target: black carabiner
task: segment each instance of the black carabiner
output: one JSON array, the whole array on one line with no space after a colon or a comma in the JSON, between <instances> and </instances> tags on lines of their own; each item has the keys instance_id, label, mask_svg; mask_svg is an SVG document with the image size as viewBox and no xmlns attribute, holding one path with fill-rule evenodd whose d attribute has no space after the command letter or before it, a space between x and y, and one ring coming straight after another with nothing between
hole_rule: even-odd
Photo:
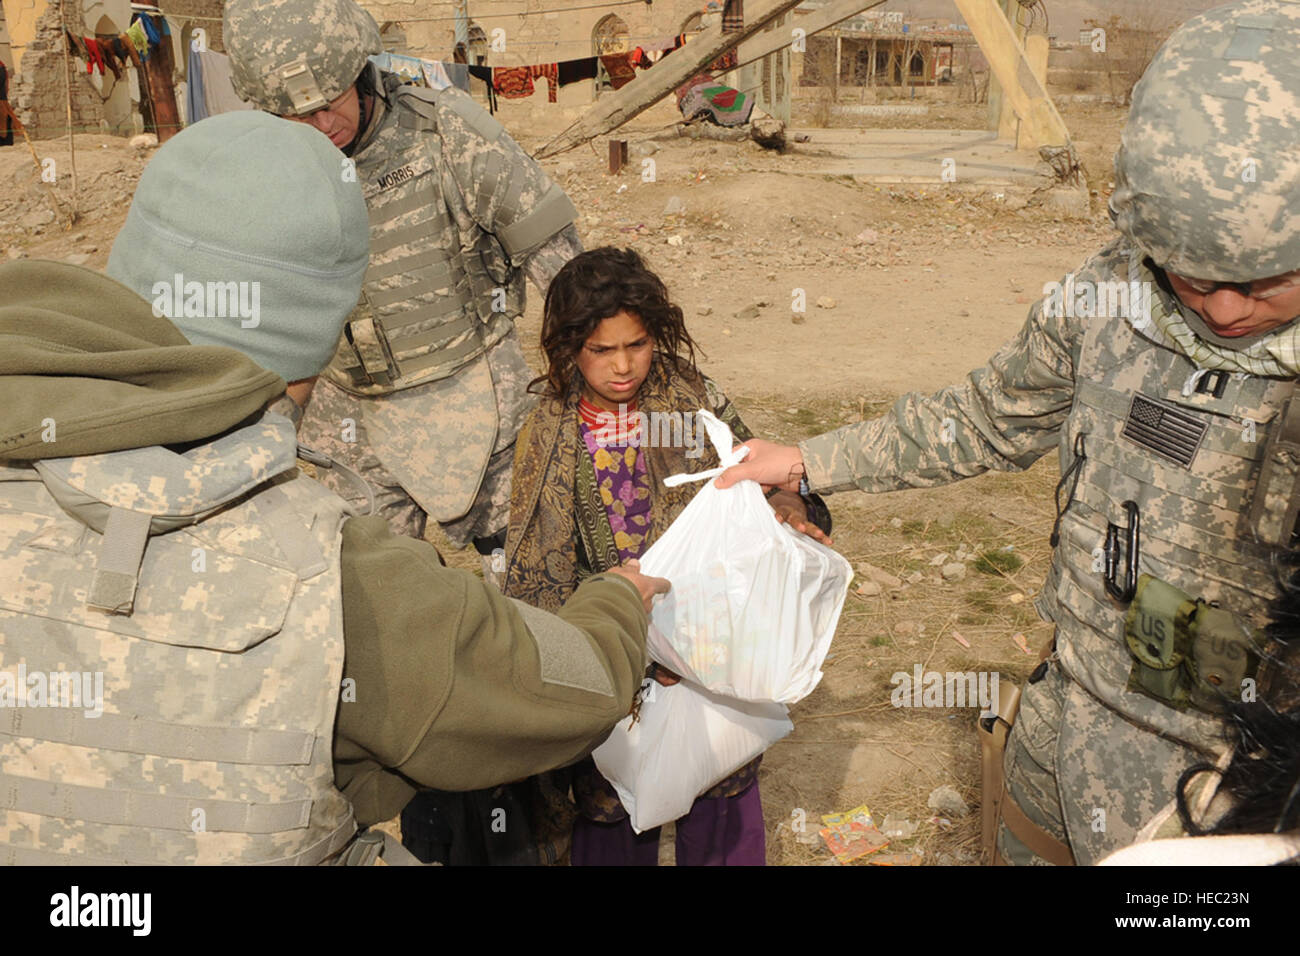
<instances>
[{"instance_id":1,"label":"black carabiner","mask_svg":"<svg viewBox=\"0 0 1300 956\"><path fill-rule=\"evenodd\" d=\"M1140 551L1140 511L1135 501L1129 500L1122 503L1128 519L1127 527L1122 529L1113 523L1108 523L1104 549L1105 565L1104 580L1106 592L1124 604L1130 603L1136 594ZM1124 579L1122 587L1117 581L1120 559L1120 541L1121 531L1126 540L1126 553L1124 557Z\"/></svg>"}]
</instances>

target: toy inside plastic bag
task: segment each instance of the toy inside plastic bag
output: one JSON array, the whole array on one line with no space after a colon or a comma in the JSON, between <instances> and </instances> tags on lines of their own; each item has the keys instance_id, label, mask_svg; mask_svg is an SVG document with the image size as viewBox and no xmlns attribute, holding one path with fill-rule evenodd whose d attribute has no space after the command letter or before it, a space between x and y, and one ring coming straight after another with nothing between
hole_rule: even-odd
<instances>
[{"instance_id":1,"label":"toy inside plastic bag","mask_svg":"<svg viewBox=\"0 0 1300 956\"><path fill-rule=\"evenodd\" d=\"M847 560L833 550L777 521L758 483L745 480L723 491L709 481L641 559L642 573L669 579L673 588L653 606L647 649L654 660L710 691L740 700L794 703L810 694L820 680L853 572ZM671 476L664 484L709 478L744 458L745 447L733 450L733 437L726 425L705 410L697 412L722 461L722 468L693 475Z\"/></svg>"},{"instance_id":2,"label":"toy inside plastic bag","mask_svg":"<svg viewBox=\"0 0 1300 956\"><path fill-rule=\"evenodd\" d=\"M636 719L625 717L592 755L601 774L613 785L637 833L677 819L688 813L695 799L792 732L785 705L737 701L719 697L683 681L666 688L649 679L643 686Z\"/></svg>"}]
</instances>

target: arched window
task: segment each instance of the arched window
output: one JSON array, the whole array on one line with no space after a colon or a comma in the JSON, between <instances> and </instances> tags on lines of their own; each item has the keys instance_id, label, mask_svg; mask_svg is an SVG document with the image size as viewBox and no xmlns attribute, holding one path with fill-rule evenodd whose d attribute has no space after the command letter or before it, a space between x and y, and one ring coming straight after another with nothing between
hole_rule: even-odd
<instances>
[{"instance_id":1,"label":"arched window","mask_svg":"<svg viewBox=\"0 0 1300 956\"><path fill-rule=\"evenodd\" d=\"M697 12L690 15L683 23L679 32L689 40L703 31L702 17L701 13Z\"/></svg>"},{"instance_id":2,"label":"arched window","mask_svg":"<svg viewBox=\"0 0 1300 956\"><path fill-rule=\"evenodd\" d=\"M488 41L486 33L477 23L471 21L467 32L468 49L464 50L463 45L458 45L456 53L456 62L467 62L473 65L480 65L486 63L488 50Z\"/></svg>"},{"instance_id":3,"label":"arched window","mask_svg":"<svg viewBox=\"0 0 1300 956\"><path fill-rule=\"evenodd\" d=\"M599 55L628 52L629 30L625 21L620 17L614 14L609 14L601 19L594 28L592 41L594 54Z\"/></svg>"},{"instance_id":4,"label":"arched window","mask_svg":"<svg viewBox=\"0 0 1300 956\"><path fill-rule=\"evenodd\" d=\"M119 135L132 132L131 119L132 110L130 92L129 73L124 73L120 81L115 76L112 71L108 71L102 76L97 72L91 75L90 79L103 102L103 115L111 133ZM95 36L102 38L109 38L117 36L122 31L109 16L105 15L100 17L95 26Z\"/></svg>"},{"instance_id":5,"label":"arched window","mask_svg":"<svg viewBox=\"0 0 1300 956\"><path fill-rule=\"evenodd\" d=\"M629 52L629 30L625 20L614 14L609 14L602 18L593 29L592 40L593 53L598 56ZM609 75L603 64L598 64L595 88L597 94L612 88Z\"/></svg>"}]
</instances>

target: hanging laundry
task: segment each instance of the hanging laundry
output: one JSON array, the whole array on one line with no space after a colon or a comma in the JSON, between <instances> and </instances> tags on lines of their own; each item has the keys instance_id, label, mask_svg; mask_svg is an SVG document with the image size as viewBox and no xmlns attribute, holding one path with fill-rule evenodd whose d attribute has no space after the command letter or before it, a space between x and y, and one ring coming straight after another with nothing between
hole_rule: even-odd
<instances>
[{"instance_id":1,"label":"hanging laundry","mask_svg":"<svg viewBox=\"0 0 1300 956\"><path fill-rule=\"evenodd\" d=\"M96 69L103 76L106 72L101 54L97 42L94 38L86 37L84 40L88 56L87 61L87 75L92 74Z\"/></svg>"},{"instance_id":2,"label":"hanging laundry","mask_svg":"<svg viewBox=\"0 0 1300 956\"><path fill-rule=\"evenodd\" d=\"M389 70L398 75L408 82L423 85L425 81L424 76L424 61L418 58L399 54L391 54Z\"/></svg>"},{"instance_id":3,"label":"hanging laundry","mask_svg":"<svg viewBox=\"0 0 1300 956\"><path fill-rule=\"evenodd\" d=\"M598 73L599 60L595 55L584 58L560 62L557 66L558 83L562 87L576 82L594 80Z\"/></svg>"},{"instance_id":4,"label":"hanging laundry","mask_svg":"<svg viewBox=\"0 0 1300 956\"><path fill-rule=\"evenodd\" d=\"M131 37L127 33L119 34L119 39L124 49L124 61L133 66L142 73L144 69L143 60Z\"/></svg>"},{"instance_id":5,"label":"hanging laundry","mask_svg":"<svg viewBox=\"0 0 1300 956\"><path fill-rule=\"evenodd\" d=\"M191 46L187 63L186 114L185 121L191 125L204 119L209 115L204 92L204 81L203 64L198 51Z\"/></svg>"},{"instance_id":6,"label":"hanging laundry","mask_svg":"<svg viewBox=\"0 0 1300 956\"><path fill-rule=\"evenodd\" d=\"M69 31L65 30L65 36L70 54L83 60L88 60L88 56L84 42L82 38L75 36Z\"/></svg>"},{"instance_id":7,"label":"hanging laundry","mask_svg":"<svg viewBox=\"0 0 1300 956\"><path fill-rule=\"evenodd\" d=\"M670 37L659 40L649 40L642 43L641 48L648 53L658 53L662 55L664 52L673 50L682 45L683 37L680 35L675 37Z\"/></svg>"},{"instance_id":8,"label":"hanging laundry","mask_svg":"<svg viewBox=\"0 0 1300 956\"><path fill-rule=\"evenodd\" d=\"M130 40L142 62L148 60L149 42L147 34L139 19L135 19L130 25L124 36Z\"/></svg>"},{"instance_id":9,"label":"hanging laundry","mask_svg":"<svg viewBox=\"0 0 1300 956\"><path fill-rule=\"evenodd\" d=\"M546 79L548 83L548 101L556 104L559 84L557 63L548 63L550 64L535 65L529 68L533 79Z\"/></svg>"},{"instance_id":10,"label":"hanging laundry","mask_svg":"<svg viewBox=\"0 0 1300 956\"><path fill-rule=\"evenodd\" d=\"M535 91L531 67L498 67L492 69L492 84L499 95L508 99L524 98L532 95Z\"/></svg>"},{"instance_id":11,"label":"hanging laundry","mask_svg":"<svg viewBox=\"0 0 1300 956\"><path fill-rule=\"evenodd\" d=\"M452 84L466 93L470 93L469 76L470 76L467 64L461 63L451 63L443 62L442 65Z\"/></svg>"},{"instance_id":12,"label":"hanging laundry","mask_svg":"<svg viewBox=\"0 0 1300 956\"><path fill-rule=\"evenodd\" d=\"M8 73L4 63L0 61L0 146L13 145L14 130L21 131L22 127L8 100Z\"/></svg>"},{"instance_id":13,"label":"hanging laundry","mask_svg":"<svg viewBox=\"0 0 1300 956\"><path fill-rule=\"evenodd\" d=\"M601 55L599 58L609 75L612 88L616 90L620 89L635 78L635 70L630 61L630 55L626 53Z\"/></svg>"},{"instance_id":14,"label":"hanging laundry","mask_svg":"<svg viewBox=\"0 0 1300 956\"><path fill-rule=\"evenodd\" d=\"M727 0L722 16L722 33L728 33L741 32L744 27L743 0Z\"/></svg>"},{"instance_id":15,"label":"hanging laundry","mask_svg":"<svg viewBox=\"0 0 1300 956\"><path fill-rule=\"evenodd\" d=\"M487 96L490 113L494 114L497 108L496 92L493 83L493 71L490 67L476 65L467 67L469 76L483 80L487 88Z\"/></svg>"},{"instance_id":16,"label":"hanging laundry","mask_svg":"<svg viewBox=\"0 0 1300 956\"><path fill-rule=\"evenodd\" d=\"M120 36L110 38L107 42L114 59L120 62L122 70L128 69L132 64L132 59L130 53L131 44ZM102 49L105 42L101 42Z\"/></svg>"},{"instance_id":17,"label":"hanging laundry","mask_svg":"<svg viewBox=\"0 0 1300 956\"><path fill-rule=\"evenodd\" d=\"M204 97L207 114L211 116L232 111L254 109L253 104L243 101L235 92L231 77L232 73L229 56L208 49L198 54L202 65Z\"/></svg>"},{"instance_id":18,"label":"hanging laundry","mask_svg":"<svg viewBox=\"0 0 1300 956\"><path fill-rule=\"evenodd\" d=\"M143 15L137 14L133 24L140 24L147 38L148 46L152 47L157 46L161 43L161 37L158 26L153 22L151 17Z\"/></svg>"},{"instance_id":19,"label":"hanging laundry","mask_svg":"<svg viewBox=\"0 0 1300 956\"><path fill-rule=\"evenodd\" d=\"M112 38L107 38L96 36L96 43L101 59L101 63L114 73L115 81L121 80L122 76L121 68L118 63L112 49Z\"/></svg>"},{"instance_id":20,"label":"hanging laundry","mask_svg":"<svg viewBox=\"0 0 1300 956\"><path fill-rule=\"evenodd\" d=\"M445 67L441 62L433 61L423 61L422 68L425 81L429 88L435 90L445 89L453 85Z\"/></svg>"}]
</instances>

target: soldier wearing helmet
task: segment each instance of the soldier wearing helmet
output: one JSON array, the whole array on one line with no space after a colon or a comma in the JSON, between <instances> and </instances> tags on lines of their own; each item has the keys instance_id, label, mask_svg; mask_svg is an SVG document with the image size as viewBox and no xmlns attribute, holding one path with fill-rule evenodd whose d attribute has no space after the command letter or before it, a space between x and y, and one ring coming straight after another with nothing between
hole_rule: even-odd
<instances>
[{"instance_id":1,"label":"soldier wearing helmet","mask_svg":"<svg viewBox=\"0 0 1300 956\"><path fill-rule=\"evenodd\" d=\"M1029 680L1015 717L1011 700L1000 715L1015 722L985 805L1001 802L993 859L1013 863L1091 863L1132 841L1191 765L1218 760L1225 747L1223 707L1266 690L1272 654L1258 629L1277 590L1269 554L1295 532L1300 448L1300 322L1300 46L1300 2L1246 0L1189 20L1167 41L1138 85L1116 162L1116 188L1109 207L1121 235L1036 303L1019 335L962 383L929 396L906 394L889 414L787 447L752 440L750 458L720 478L723 487L746 477L792 489L885 491L934 485L993 470L1023 470L1055 447L1061 464L1051 566L1035 607L1055 625L1054 645Z\"/></svg>"},{"instance_id":2,"label":"soldier wearing helmet","mask_svg":"<svg viewBox=\"0 0 1300 956\"><path fill-rule=\"evenodd\" d=\"M301 441L362 473L378 492L377 508L396 532L420 538L431 516L458 548L472 542L485 558L504 543L514 438L532 403L525 386L531 377L513 324L524 305L526 275L544 292L556 270L581 250L570 200L487 112L455 87L436 92L406 85L367 61L383 48L372 16L351 0L231 0L225 5L224 26L236 92L266 111L314 125L341 150L340 172L361 182L371 217L371 259L361 302L346 326L335 356L318 383L301 425ZM357 494L348 482L323 469L322 480L344 497Z\"/></svg>"}]
</instances>

